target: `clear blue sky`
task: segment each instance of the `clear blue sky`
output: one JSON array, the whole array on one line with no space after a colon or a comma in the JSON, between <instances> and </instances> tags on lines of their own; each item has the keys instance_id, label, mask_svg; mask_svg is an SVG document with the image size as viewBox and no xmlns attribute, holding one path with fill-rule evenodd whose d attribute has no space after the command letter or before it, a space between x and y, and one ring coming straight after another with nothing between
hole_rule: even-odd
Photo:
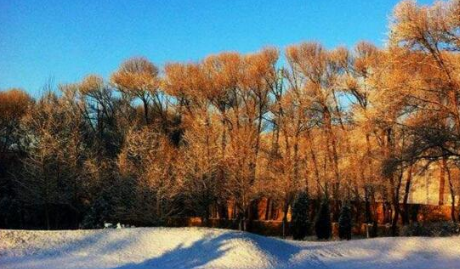
<instances>
[{"instance_id":1,"label":"clear blue sky","mask_svg":"<svg viewBox=\"0 0 460 269\"><path fill-rule=\"evenodd\" d=\"M360 40L371 41L380 46L384 43L388 24L388 18L397 0L250 0L154 0L148 1L130 0L0 0L0 89L20 86L35 96L50 77L57 83L76 82L89 73L97 73L107 78L123 60L132 56L145 56L160 66L169 61L196 61L207 55L224 51L253 52L269 44L282 48L287 45L304 41L318 41L330 48L339 45L352 46ZM434 2L429 0L418 1L424 3Z\"/></svg>"}]
</instances>

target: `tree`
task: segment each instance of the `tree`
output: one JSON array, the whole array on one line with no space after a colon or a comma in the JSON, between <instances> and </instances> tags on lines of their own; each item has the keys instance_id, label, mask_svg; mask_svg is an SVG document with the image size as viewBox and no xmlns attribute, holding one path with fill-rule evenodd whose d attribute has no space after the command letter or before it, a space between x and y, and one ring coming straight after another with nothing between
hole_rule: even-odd
<instances>
[{"instance_id":1,"label":"tree","mask_svg":"<svg viewBox=\"0 0 460 269\"><path fill-rule=\"evenodd\" d=\"M27 93L20 89L13 88L0 93L0 153L1 157L6 151L11 151L13 146L18 147L19 145L17 136L16 131L19 126L19 123L22 117L25 115L32 104L32 99Z\"/></svg>"},{"instance_id":2,"label":"tree","mask_svg":"<svg viewBox=\"0 0 460 269\"><path fill-rule=\"evenodd\" d=\"M414 163L418 161L433 163L437 162L442 163L442 170L446 170L446 166L449 159L458 160L458 137L460 133L460 117L459 86L458 72L459 68L458 53L460 51L458 25L459 27L459 1L452 0L438 3L431 6L420 6L414 1L404 1L397 5L394 12L391 27L390 43L392 49L399 49L402 53L400 68L405 68L411 75L405 86L405 105L410 108L408 120L404 122L408 129L414 142L404 153L405 159L410 160ZM455 222L455 207L452 198L452 218ZM441 193L444 180L444 176L440 176ZM450 188L451 196L454 197L454 189ZM450 183L449 187L455 185Z\"/></svg>"},{"instance_id":3,"label":"tree","mask_svg":"<svg viewBox=\"0 0 460 269\"><path fill-rule=\"evenodd\" d=\"M52 211L60 207L68 207L74 213L73 226L77 226L81 218L82 203L81 196L84 192L84 170L82 169L85 157L85 146L82 134L85 127L82 116L76 106L72 101L75 94L75 87L69 85L61 87L64 97L58 98L54 93L49 93L42 98L38 102L22 120L22 131L27 134L23 141L27 156L22 159L22 169L16 172L16 177L18 196L23 203L32 205L44 211L44 225L47 229L51 228Z\"/></svg>"},{"instance_id":4,"label":"tree","mask_svg":"<svg viewBox=\"0 0 460 269\"><path fill-rule=\"evenodd\" d=\"M294 83L299 85L299 89L305 89L312 104L310 105L317 114L317 125L322 132L325 139L325 148L327 159L324 160L324 169L327 177L326 184L332 183L332 194L334 205L334 218L338 214L337 210L338 201L342 192L341 188L343 171L340 171L341 163L341 147L340 142L344 144L342 147L345 152L348 148L347 136L343 136L341 140L339 138L340 134L346 131L343 117L337 95L339 86L338 79L345 69L345 64L347 61L348 53L344 48L328 51L320 43L303 43L299 45L287 47L286 55L291 71Z\"/></svg>"},{"instance_id":5,"label":"tree","mask_svg":"<svg viewBox=\"0 0 460 269\"><path fill-rule=\"evenodd\" d=\"M184 168L184 192L188 198L190 209L202 218L203 223L207 224L208 219L211 217L211 209L215 202L218 198L219 192L222 188L221 183L216 179L219 171L219 155L214 153L219 151L219 130L212 127L218 124L217 120L212 120L208 115L199 113L201 111L195 111L193 121L187 124L188 127L184 135L184 142L188 145L182 149L183 159L183 166L177 168Z\"/></svg>"},{"instance_id":6,"label":"tree","mask_svg":"<svg viewBox=\"0 0 460 269\"><path fill-rule=\"evenodd\" d=\"M330 238L332 233L332 225L329 207L329 199L325 195L320 205L320 207L315 220L315 231L318 239L324 239L326 240Z\"/></svg>"},{"instance_id":7,"label":"tree","mask_svg":"<svg viewBox=\"0 0 460 269\"><path fill-rule=\"evenodd\" d=\"M292 214L292 218L291 222L292 232L294 240L303 240L309 232L310 226L310 221L309 198L307 192L300 192L297 196L295 202L293 203Z\"/></svg>"},{"instance_id":8,"label":"tree","mask_svg":"<svg viewBox=\"0 0 460 269\"><path fill-rule=\"evenodd\" d=\"M91 207L88 213L87 213L82 221L82 227L84 228L93 229L97 229L104 228L104 225L105 221L109 220L111 212L111 207L110 205L105 198L101 196L97 198Z\"/></svg>"},{"instance_id":9,"label":"tree","mask_svg":"<svg viewBox=\"0 0 460 269\"><path fill-rule=\"evenodd\" d=\"M352 227L352 214L351 207L348 201L342 206L341 210L338 224L339 226L339 235L340 239L344 239L349 240L351 239Z\"/></svg>"},{"instance_id":10,"label":"tree","mask_svg":"<svg viewBox=\"0 0 460 269\"><path fill-rule=\"evenodd\" d=\"M137 98L142 102L144 118L146 124L151 124L150 113L150 105L153 104L153 109L156 114L164 118L165 109L161 97L162 93L159 89L159 76L158 78L159 71L156 66L145 58L141 57L133 58L127 60L121 64L119 70L112 74L111 80L117 87L121 93L132 99Z\"/></svg>"},{"instance_id":11,"label":"tree","mask_svg":"<svg viewBox=\"0 0 460 269\"><path fill-rule=\"evenodd\" d=\"M183 176L181 175L182 169L178 169L176 165L180 163L181 156L177 153L177 149L172 146L169 139L161 133L151 132L148 127L144 127L138 130L133 130L128 133L126 142L118 158L118 169L125 188L132 191L128 194L129 202L127 206L117 208L115 212L119 218L146 225L155 225L164 224L168 217L181 213L180 203L177 203L182 185Z\"/></svg>"},{"instance_id":12,"label":"tree","mask_svg":"<svg viewBox=\"0 0 460 269\"><path fill-rule=\"evenodd\" d=\"M21 228L21 213L22 209L15 190L16 185L12 174L16 171L20 169L21 158L23 157L25 149L22 146L21 141L24 137L24 133L20 132L20 126L22 118L27 114L29 109L33 106L33 100L27 93L20 89L13 88L5 91L0 91L0 198L0 227L10 227Z\"/></svg>"},{"instance_id":13,"label":"tree","mask_svg":"<svg viewBox=\"0 0 460 269\"><path fill-rule=\"evenodd\" d=\"M93 149L96 156L100 159L107 157L113 157L119 153L126 130L127 126L121 126L120 122L124 120L131 121L136 121L131 115L133 111L126 111L126 106L123 99L119 100L115 98L113 89L106 84L102 78L96 75L89 75L83 79L83 81L75 85L78 89L75 102L79 103L79 107L88 127L85 135L88 137L88 143Z\"/></svg>"}]
</instances>

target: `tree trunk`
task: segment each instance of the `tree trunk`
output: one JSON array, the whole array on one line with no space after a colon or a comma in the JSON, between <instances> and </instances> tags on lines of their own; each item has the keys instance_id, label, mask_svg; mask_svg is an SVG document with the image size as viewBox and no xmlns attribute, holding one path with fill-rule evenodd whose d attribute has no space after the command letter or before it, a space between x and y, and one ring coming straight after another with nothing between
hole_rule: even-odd
<instances>
[{"instance_id":1,"label":"tree trunk","mask_svg":"<svg viewBox=\"0 0 460 269\"><path fill-rule=\"evenodd\" d=\"M285 204L283 210L282 228L282 237L284 238L286 237L286 233L287 217L288 212L290 203L290 198L289 196L285 202Z\"/></svg>"},{"instance_id":2,"label":"tree trunk","mask_svg":"<svg viewBox=\"0 0 460 269\"><path fill-rule=\"evenodd\" d=\"M144 114L145 122L148 126L149 122L150 124L148 116L149 112L148 105L148 101L145 99L142 100L144 108Z\"/></svg>"},{"instance_id":3,"label":"tree trunk","mask_svg":"<svg viewBox=\"0 0 460 269\"><path fill-rule=\"evenodd\" d=\"M270 220L271 214L271 199L269 198L267 198L266 206L265 219L266 220Z\"/></svg>"},{"instance_id":4,"label":"tree trunk","mask_svg":"<svg viewBox=\"0 0 460 269\"><path fill-rule=\"evenodd\" d=\"M392 217L391 215L392 222L391 224L392 236L397 236L398 232L398 224L400 212L400 188L402 184L403 172L402 167L400 172L397 178L398 182L394 182L394 175L390 177L392 196L392 206L391 204L392 212Z\"/></svg>"},{"instance_id":5,"label":"tree trunk","mask_svg":"<svg viewBox=\"0 0 460 269\"><path fill-rule=\"evenodd\" d=\"M448 180L450 192L451 198L451 218L453 222L456 222L457 220L456 216L455 203L455 192L453 184L451 175L450 170L446 164L446 169Z\"/></svg>"},{"instance_id":6,"label":"tree trunk","mask_svg":"<svg viewBox=\"0 0 460 269\"><path fill-rule=\"evenodd\" d=\"M364 193L365 201L365 211L366 223L371 223L372 221L371 203L370 198L369 188L367 187L364 188L365 194Z\"/></svg>"},{"instance_id":7,"label":"tree trunk","mask_svg":"<svg viewBox=\"0 0 460 269\"><path fill-rule=\"evenodd\" d=\"M412 179L413 167L414 166L410 165L406 182L405 187L405 191L403 199L403 213L402 217L403 225L405 225L409 224L409 215L408 200L410 192L411 183Z\"/></svg>"},{"instance_id":8,"label":"tree trunk","mask_svg":"<svg viewBox=\"0 0 460 269\"><path fill-rule=\"evenodd\" d=\"M439 197L439 205L444 205L444 200L445 186L446 162L446 158L443 158L442 162L441 160L440 178Z\"/></svg>"},{"instance_id":9,"label":"tree trunk","mask_svg":"<svg viewBox=\"0 0 460 269\"><path fill-rule=\"evenodd\" d=\"M47 203L44 204L45 214L45 219L46 229L49 230L50 230L51 226L50 228L50 221L49 208L49 204Z\"/></svg>"}]
</instances>

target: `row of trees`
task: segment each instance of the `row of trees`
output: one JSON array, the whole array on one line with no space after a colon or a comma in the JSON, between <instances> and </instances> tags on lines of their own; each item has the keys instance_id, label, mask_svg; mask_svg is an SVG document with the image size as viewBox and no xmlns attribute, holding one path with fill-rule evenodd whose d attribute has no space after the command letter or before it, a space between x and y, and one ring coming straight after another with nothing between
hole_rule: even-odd
<instances>
[{"instance_id":1,"label":"row of trees","mask_svg":"<svg viewBox=\"0 0 460 269\"><path fill-rule=\"evenodd\" d=\"M283 55L285 64L279 64L280 52L275 48L266 48L256 53L244 55L232 52L220 53L194 63L169 63L160 69L145 58L131 58L120 65L107 81L96 75L89 75L78 83L59 85L57 91L50 85L41 97L35 100L18 88L0 92L0 222L3 227L37 226L46 227L98 227L108 220L147 225L163 224L170 216L200 216L205 223L212 217L238 219L243 230L252 203L262 197L283 208L285 218L299 192L306 192L309 198L330 199L333 220L338 220L342 202L349 201L364 203L367 223L375 221L375 201L381 200L392 204L391 221L395 230L400 217L408 223L407 203L411 189L412 177L434 163L440 164L442 187L447 180L452 202L452 219L456 221L455 200L459 179L451 176L458 167L460 154L460 58L460 1L452 0L419 7L414 1L403 1L396 7L391 21L388 45L382 49L363 41L350 50L343 47L329 50L317 43L304 43L287 47ZM234 204L235 216L228 216L228 202Z\"/></svg>"}]
</instances>

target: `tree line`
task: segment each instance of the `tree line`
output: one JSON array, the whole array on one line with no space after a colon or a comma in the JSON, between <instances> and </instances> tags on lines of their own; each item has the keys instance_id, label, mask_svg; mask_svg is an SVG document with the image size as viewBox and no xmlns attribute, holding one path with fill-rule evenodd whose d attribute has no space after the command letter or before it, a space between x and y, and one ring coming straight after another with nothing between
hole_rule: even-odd
<instances>
[{"instance_id":1,"label":"tree line","mask_svg":"<svg viewBox=\"0 0 460 269\"><path fill-rule=\"evenodd\" d=\"M386 46L379 48L368 42L361 42L351 49L343 47L328 49L318 43L308 42L289 46L281 52L276 48L268 47L250 54L227 52L209 56L198 62L166 64L160 68L142 56L125 60L107 81L98 75L90 75L76 83L47 86L39 98L33 98L21 89L10 89L0 92L0 227L32 227L51 228L102 227L104 220L145 225L162 225L169 217L198 216L206 223L211 217L228 218L228 205L231 200L243 230L252 204L264 196L270 205L282 206L285 218L297 197L331 201L331 219L338 222L342 204L355 201L363 205L366 222L375 223L375 201L384 201L392 206L391 224L395 230L399 222L409 223L407 206L413 177L435 164L441 168L441 178L432 178L450 191L452 203L452 220L458 220L455 205L460 179L454 176L460 165L460 58L460 1L452 0L422 7L413 1L403 1L395 7L389 26L390 30Z\"/></svg>"}]
</instances>

